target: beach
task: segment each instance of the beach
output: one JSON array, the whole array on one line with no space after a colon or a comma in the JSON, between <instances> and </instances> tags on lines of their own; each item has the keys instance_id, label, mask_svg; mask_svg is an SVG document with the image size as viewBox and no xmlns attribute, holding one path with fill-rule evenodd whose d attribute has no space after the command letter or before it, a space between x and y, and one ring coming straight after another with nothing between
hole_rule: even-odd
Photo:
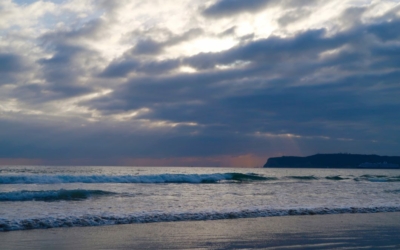
<instances>
[{"instance_id":1,"label":"beach","mask_svg":"<svg viewBox=\"0 0 400 250\"><path fill-rule=\"evenodd\" d=\"M369 249L400 249L400 238L398 234L400 230L400 212L390 213L346 214L291 216L202 221L164 222L156 223L120 225L93 227L79 227L13 231L0 233L0 240L2 249L80 249L84 250L101 249L358 249L362 248Z\"/></svg>"},{"instance_id":2,"label":"beach","mask_svg":"<svg viewBox=\"0 0 400 250\"><path fill-rule=\"evenodd\" d=\"M114 167L89 167L23 166L17 167L3 167L0 176L0 249L220 249L332 249L387 248L400 249L400 241L398 235L400 231L400 170L342 169L256 169L202 168Z\"/></svg>"},{"instance_id":3,"label":"beach","mask_svg":"<svg viewBox=\"0 0 400 250\"><path fill-rule=\"evenodd\" d=\"M400 0L287 1L265 0L176 0L172 1L106 0L0 0L0 250L27 249L351 249L400 249L400 47Z\"/></svg>"}]
</instances>

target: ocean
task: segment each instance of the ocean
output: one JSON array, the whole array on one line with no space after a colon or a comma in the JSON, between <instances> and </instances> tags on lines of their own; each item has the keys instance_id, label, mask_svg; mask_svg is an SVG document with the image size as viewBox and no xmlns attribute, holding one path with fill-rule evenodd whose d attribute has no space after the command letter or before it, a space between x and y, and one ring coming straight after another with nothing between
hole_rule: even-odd
<instances>
[{"instance_id":1,"label":"ocean","mask_svg":"<svg viewBox=\"0 0 400 250\"><path fill-rule=\"evenodd\" d=\"M2 166L0 170L0 231L110 225L123 224L180 221L189 221L300 215L391 212L400 211L400 170L344 169L224 168L164 167L139 167L21 166Z\"/></svg>"}]
</instances>

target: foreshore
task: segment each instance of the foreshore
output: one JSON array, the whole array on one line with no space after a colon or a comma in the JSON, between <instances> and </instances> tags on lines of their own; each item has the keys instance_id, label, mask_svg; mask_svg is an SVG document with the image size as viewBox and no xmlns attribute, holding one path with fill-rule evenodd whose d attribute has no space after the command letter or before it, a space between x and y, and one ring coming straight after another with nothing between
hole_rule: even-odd
<instances>
[{"instance_id":1,"label":"foreshore","mask_svg":"<svg viewBox=\"0 0 400 250\"><path fill-rule=\"evenodd\" d=\"M400 212L383 213L347 214L291 216L205 221L166 222L160 223L137 224L109 226L62 228L0 232L1 249L104 249L348 249L369 248L400 249Z\"/></svg>"}]
</instances>

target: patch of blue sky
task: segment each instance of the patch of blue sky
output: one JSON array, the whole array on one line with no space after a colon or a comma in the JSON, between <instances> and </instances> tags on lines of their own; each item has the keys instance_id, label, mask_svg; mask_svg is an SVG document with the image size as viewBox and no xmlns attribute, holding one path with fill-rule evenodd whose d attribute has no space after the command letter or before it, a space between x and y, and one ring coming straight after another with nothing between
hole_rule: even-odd
<instances>
[{"instance_id":1,"label":"patch of blue sky","mask_svg":"<svg viewBox=\"0 0 400 250\"><path fill-rule=\"evenodd\" d=\"M38 0L13 0L13 2L19 5L29 5L33 3L40 1ZM44 0L44 2L52 2L56 4L61 4L67 2L67 0Z\"/></svg>"},{"instance_id":2,"label":"patch of blue sky","mask_svg":"<svg viewBox=\"0 0 400 250\"><path fill-rule=\"evenodd\" d=\"M82 17L77 13L70 11L65 11L61 14L57 14L51 13L49 12L42 16L40 22L42 27L48 29L49 29L55 26L60 23L63 23L69 25L75 29L78 29L83 26L87 23L91 21L99 18L103 15L104 11L97 10L89 13L88 12L86 16Z\"/></svg>"},{"instance_id":3,"label":"patch of blue sky","mask_svg":"<svg viewBox=\"0 0 400 250\"><path fill-rule=\"evenodd\" d=\"M90 21L100 18L105 12L105 10L103 9L98 9L91 12L92 13L87 13L87 16L84 17L79 19L79 21L83 24L84 24Z\"/></svg>"},{"instance_id":4,"label":"patch of blue sky","mask_svg":"<svg viewBox=\"0 0 400 250\"><path fill-rule=\"evenodd\" d=\"M0 37L4 38L10 34L11 32L15 32L20 30L22 28L18 25L12 25L6 28L0 29Z\"/></svg>"},{"instance_id":5,"label":"patch of blue sky","mask_svg":"<svg viewBox=\"0 0 400 250\"><path fill-rule=\"evenodd\" d=\"M40 22L41 26L44 28L51 28L61 22L64 23L68 23L72 21L70 20L74 20L74 19L76 15L75 15L71 13L64 13L61 15L57 15L53 13L48 12L41 17Z\"/></svg>"}]
</instances>

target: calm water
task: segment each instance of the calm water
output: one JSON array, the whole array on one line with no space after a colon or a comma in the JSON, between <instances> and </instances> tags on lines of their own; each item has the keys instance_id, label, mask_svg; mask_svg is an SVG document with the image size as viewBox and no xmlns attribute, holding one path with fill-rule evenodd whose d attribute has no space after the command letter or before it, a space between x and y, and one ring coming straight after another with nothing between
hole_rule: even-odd
<instances>
[{"instance_id":1,"label":"calm water","mask_svg":"<svg viewBox=\"0 0 400 250\"><path fill-rule=\"evenodd\" d=\"M167 221L220 219L229 218L340 213L367 213L391 211L400 211L400 170L372 170L356 169L352 170L334 169L258 169L141 167L18 167L0 167L0 231L61 227L86 226Z\"/></svg>"}]
</instances>

